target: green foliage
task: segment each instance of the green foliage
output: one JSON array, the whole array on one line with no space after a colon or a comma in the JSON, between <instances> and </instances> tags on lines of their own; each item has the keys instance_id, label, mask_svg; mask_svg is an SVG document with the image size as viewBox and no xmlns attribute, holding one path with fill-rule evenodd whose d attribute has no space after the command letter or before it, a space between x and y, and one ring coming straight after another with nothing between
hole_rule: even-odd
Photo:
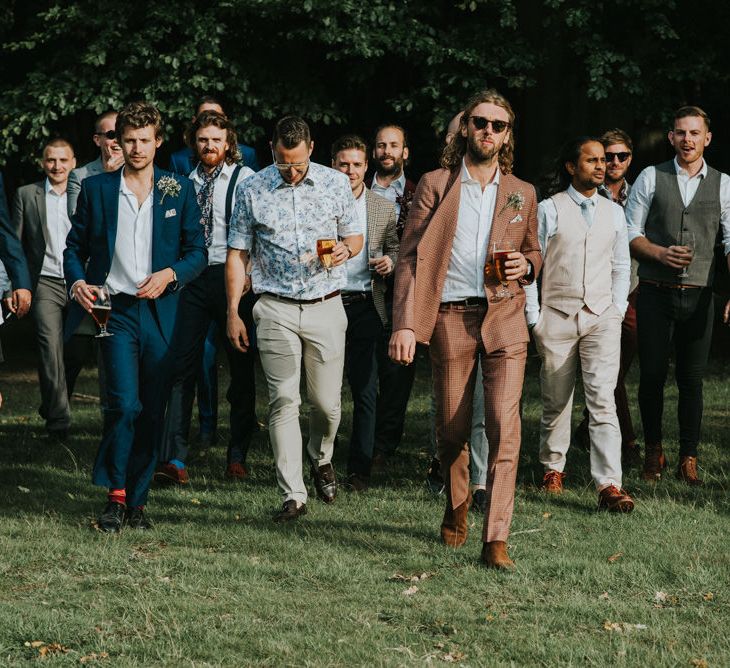
<instances>
[{"instance_id":1,"label":"green foliage","mask_svg":"<svg viewBox=\"0 0 730 668\"><path fill-rule=\"evenodd\" d=\"M0 163L14 157L30 158L49 134L134 98L145 98L158 104L171 132L189 118L193 100L205 93L222 93L245 141L254 141L269 129L271 119L294 109L316 123L339 126L404 114L427 130L441 130L466 97L489 84L514 93L534 87L548 71L575 74L580 88L569 93L597 101L612 100L631 106L639 118L655 118L664 105L673 106L678 98L695 98L704 90L720 90L727 82L727 47L720 33L685 17L711 16L720 26L728 23L730 8L710 0L615 0L610 4L583 0L478 0L450 1L338 0L231 0L125 3L108 0L36 0L7 2L0 34Z\"/></svg>"}]
</instances>

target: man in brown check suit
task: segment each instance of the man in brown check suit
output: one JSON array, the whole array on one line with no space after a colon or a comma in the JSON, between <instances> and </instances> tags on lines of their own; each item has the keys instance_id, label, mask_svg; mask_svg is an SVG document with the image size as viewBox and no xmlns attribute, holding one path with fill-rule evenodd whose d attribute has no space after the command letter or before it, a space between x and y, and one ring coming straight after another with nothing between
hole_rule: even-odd
<instances>
[{"instance_id":1,"label":"man in brown check suit","mask_svg":"<svg viewBox=\"0 0 730 668\"><path fill-rule=\"evenodd\" d=\"M543 263L537 236L537 205L534 187L511 174L514 145L512 130L515 116L507 100L493 89L475 95L464 110L456 138L444 150L441 169L425 174L418 185L401 244L396 276L393 315L394 323L389 352L393 360L405 364L412 362L416 342L430 343L436 405L436 427L438 450L446 484L447 506L441 526L441 537L448 546L459 547L466 541L469 502L468 443L471 425L472 399L477 362L481 358L485 400L485 419L489 450L486 486L488 499L483 532L482 561L491 568L513 568L506 549L514 502L514 491L521 436L519 405L523 383L528 336L523 285L533 281ZM493 251L510 250L499 271L506 285L500 284Z\"/></svg>"}]
</instances>

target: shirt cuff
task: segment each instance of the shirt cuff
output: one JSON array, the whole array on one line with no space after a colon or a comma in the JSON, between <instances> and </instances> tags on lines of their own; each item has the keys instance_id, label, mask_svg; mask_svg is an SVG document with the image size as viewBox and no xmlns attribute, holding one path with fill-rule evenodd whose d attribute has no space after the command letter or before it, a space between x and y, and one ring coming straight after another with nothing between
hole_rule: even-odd
<instances>
[{"instance_id":1,"label":"shirt cuff","mask_svg":"<svg viewBox=\"0 0 730 668\"><path fill-rule=\"evenodd\" d=\"M252 245L252 236L233 231L231 231L228 236L227 245L230 248L238 250L249 251Z\"/></svg>"}]
</instances>

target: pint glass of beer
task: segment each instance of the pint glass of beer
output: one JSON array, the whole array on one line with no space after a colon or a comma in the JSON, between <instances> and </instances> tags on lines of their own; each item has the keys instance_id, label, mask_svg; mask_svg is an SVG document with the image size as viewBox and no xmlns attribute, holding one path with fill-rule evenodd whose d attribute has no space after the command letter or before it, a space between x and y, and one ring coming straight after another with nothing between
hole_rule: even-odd
<instances>
[{"instance_id":1,"label":"pint glass of beer","mask_svg":"<svg viewBox=\"0 0 730 668\"><path fill-rule=\"evenodd\" d=\"M333 248L338 241L334 238L323 238L316 241L316 251L321 263L327 271L329 273L332 267L332 258L331 256Z\"/></svg>"}]
</instances>

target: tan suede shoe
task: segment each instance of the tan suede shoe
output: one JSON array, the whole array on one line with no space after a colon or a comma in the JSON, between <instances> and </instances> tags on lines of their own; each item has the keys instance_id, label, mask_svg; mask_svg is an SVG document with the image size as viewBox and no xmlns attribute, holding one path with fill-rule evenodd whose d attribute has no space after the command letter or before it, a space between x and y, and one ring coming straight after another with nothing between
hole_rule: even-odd
<instances>
[{"instance_id":1,"label":"tan suede shoe","mask_svg":"<svg viewBox=\"0 0 730 668\"><path fill-rule=\"evenodd\" d=\"M457 507L452 508L450 499L447 499L447 504L441 526L441 537L444 543L449 546L455 548L460 547L465 543L468 533L468 511L471 504L472 496L470 492L466 501Z\"/></svg>"},{"instance_id":2,"label":"tan suede shoe","mask_svg":"<svg viewBox=\"0 0 730 668\"><path fill-rule=\"evenodd\" d=\"M505 541L494 541L490 542L484 542L480 560L486 567L501 570L511 570L515 569L515 564L510 558L507 552L507 545Z\"/></svg>"}]
</instances>

